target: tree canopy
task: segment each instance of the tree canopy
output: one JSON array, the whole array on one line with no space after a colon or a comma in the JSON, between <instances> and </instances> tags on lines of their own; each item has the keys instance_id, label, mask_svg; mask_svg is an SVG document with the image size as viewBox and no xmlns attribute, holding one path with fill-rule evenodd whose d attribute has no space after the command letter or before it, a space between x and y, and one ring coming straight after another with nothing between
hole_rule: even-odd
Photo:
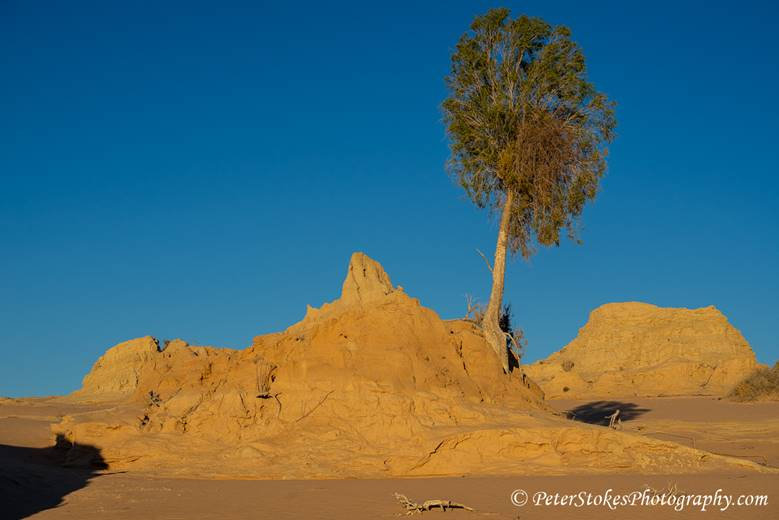
<instances>
[{"instance_id":1,"label":"tree canopy","mask_svg":"<svg viewBox=\"0 0 779 520\"><path fill-rule=\"evenodd\" d=\"M450 95L442 104L451 150L448 167L476 205L500 210L508 200L507 239L509 251L529 257L538 245L559 245L561 230L565 229L572 239L576 239L579 218L586 202L594 198L606 167L607 144L613 140L615 127L614 104L588 81L583 52L571 38L571 31L563 26L552 27L542 19L524 16L511 20L509 9L492 9L475 19L470 28L460 39L452 56L451 72L446 79Z\"/></svg>"}]
</instances>

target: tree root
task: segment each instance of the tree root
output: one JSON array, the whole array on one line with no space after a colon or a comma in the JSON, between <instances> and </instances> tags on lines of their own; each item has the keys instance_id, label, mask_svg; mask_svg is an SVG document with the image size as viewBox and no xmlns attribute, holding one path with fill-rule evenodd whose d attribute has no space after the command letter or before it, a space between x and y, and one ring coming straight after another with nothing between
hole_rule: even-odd
<instances>
[{"instance_id":1,"label":"tree root","mask_svg":"<svg viewBox=\"0 0 779 520\"><path fill-rule=\"evenodd\" d=\"M432 500L428 500L420 504L411 501L404 495L398 493L394 493L395 497L406 510L406 515L412 515L416 513L420 513L431 510L433 508L439 508L444 511L448 509L463 509L469 511L474 511L473 509L463 504L446 500L442 500L436 499Z\"/></svg>"}]
</instances>

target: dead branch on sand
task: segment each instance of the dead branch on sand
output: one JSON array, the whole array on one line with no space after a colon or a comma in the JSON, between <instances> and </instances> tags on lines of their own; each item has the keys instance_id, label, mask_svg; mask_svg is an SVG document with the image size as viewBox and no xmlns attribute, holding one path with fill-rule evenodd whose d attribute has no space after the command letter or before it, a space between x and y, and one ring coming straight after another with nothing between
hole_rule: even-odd
<instances>
[{"instance_id":1,"label":"dead branch on sand","mask_svg":"<svg viewBox=\"0 0 779 520\"><path fill-rule=\"evenodd\" d=\"M412 515L416 513L420 513L431 510L433 508L439 508L444 511L448 509L463 509L469 511L474 511L473 509L463 504L446 500L432 499L434 500L428 500L420 504L413 502L404 495L398 493L394 493L395 497L406 510L406 515Z\"/></svg>"},{"instance_id":2,"label":"dead branch on sand","mask_svg":"<svg viewBox=\"0 0 779 520\"><path fill-rule=\"evenodd\" d=\"M609 428L614 429L622 429L622 424L621 419L618 418L620 413L619 408L612 414L605 417L609 419Z\"/></svg>"}]
</instances>

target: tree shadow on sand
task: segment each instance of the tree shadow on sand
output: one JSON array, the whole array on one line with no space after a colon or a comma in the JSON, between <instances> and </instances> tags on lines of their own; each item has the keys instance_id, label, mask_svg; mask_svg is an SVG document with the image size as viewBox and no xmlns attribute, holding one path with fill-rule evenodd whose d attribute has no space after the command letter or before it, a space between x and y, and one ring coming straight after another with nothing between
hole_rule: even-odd
<instances>
[{"instance_id":1,"label":"tree shadow on sand","mask_svg":"<svg viewBox=\"0 0 779 520\"><path fill-rule=\"evenodd\" d=\"M22 519L46 509L54 508L62 504L65 496L88 485L89 481L107 467L105 461L96 447L69 442L63 435L57 435L55 446L43 448L22 447L0 444L0 516L4 519Z\"/></svg>"},{"instance_id":2,"label":"tree shadow on sand","mask_svg":"<svg viewBox=\"0 0 779 520\"><path fill-rule=\"evenodd\" d=\"M649 409L640 407L634 403L615 401L595 401L575 407L566 412L567 417L572 420L584 422L589 424L609 426L610 417L615 411L619 410L619 419L623 422L635 419L640 416L651 410Z\"/></svg>"}]
</instances>

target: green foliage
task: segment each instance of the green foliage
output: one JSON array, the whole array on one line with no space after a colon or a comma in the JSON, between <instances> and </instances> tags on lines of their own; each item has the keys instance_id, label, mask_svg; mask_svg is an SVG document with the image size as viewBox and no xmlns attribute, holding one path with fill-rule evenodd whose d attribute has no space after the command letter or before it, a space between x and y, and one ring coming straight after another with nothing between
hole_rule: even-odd
<instances>
[{"instance_id":1,"label":"green foliage","mask_svg":"<svg viewBox=\"0 0 779 520\"><path fill-rule=\"evenodd\" d=\"M587 81L584 55L565 26L552 27L541 19L523 16L511 20L509 9L494 9L474 20L470 30L461 37L452 56L452 70L446 81L450 96L442 103L452 157L447 165L474 203L481 207L502 208L509 192L513 195L509 225L509 246L512 252L520 251L525 258L532 254L534 241L542 245L559 244L560 230L565 228L571 238L575 238L578 219L586 202L594 197L606 167L606 144L613 139L616 123L613 104Z\"/></svg>"},{"instance_id":2,"label":"green foliage","mask_svg":"<svg viewBox=\"0 0 779 520\"><path fill-rule=\"evenodd\" d=\"M779 400L779 361L772 367L760 367L734 387L728 396L732 399L738 401L752 401L760 399L768 399Z\"/></svg>"}]
</instances>

